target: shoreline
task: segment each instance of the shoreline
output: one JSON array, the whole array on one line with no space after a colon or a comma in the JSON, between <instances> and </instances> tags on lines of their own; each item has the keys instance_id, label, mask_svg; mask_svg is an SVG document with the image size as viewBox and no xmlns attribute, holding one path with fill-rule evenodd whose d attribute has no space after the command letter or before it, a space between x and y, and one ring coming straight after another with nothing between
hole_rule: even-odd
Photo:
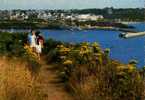
<instances>
[{"instance_id":1,"label":"shoreline","mask_svg":"<svg viewBox=\"0 0 145 100\"><path fill-rule=\"evenodd\" d=\"M43 28L38 28L35 30L65 30L76 31L89 30L100 30L113 31L117 31L130 32L137 32L133 29L126 28L122 28L108 27L98 27L94 28L86 28L76 29L78 28L74 29L66 29L68 28L64 29L66 28L62 29L57 29ZM11 28L7 29L0 29L0 32L12 32L12 33L16 31L14 30L19 30L22 31L20 30L24 31L22 30L26 31L24 30L28 31L26 30L30 31L32 29L27 29L23 28L25 29L21 28L17 29L18 28Z\"/></svg>"},{"instance_id":2,"label":"shoreline","mask_svg":"<svg viewBox=\"0 0 145 100\"><path fill-rule=\"evenodd\" d=\"M112 31L117 31L130 32L138 32L136 30L128 28L123 28L109 27L94 27L90 28L79 28L81 29L76 28L72 29L73 28L67 29L69 28L61 28L63 29L57 28L52 28L54 29L50 28L38 28L35 30L65 30L76 31L89 30L99 30ZM26 30L30 31L32 29L21 28L17 29L19 28L8 28L6 29L0 29L0 32L11 32L12 33L16 31L14 30L19 30L22 31L20 30L24 31L22 30L26 31L24 30L28 31Z\"/></svg>"},{"instance_id":3,"label":"shoreline","mask_svg":"<svg viewBox=\"0 0 145 100\"><path fill-rule=\"evenodd\" d=\"M91 27L85 26L79 26L81 27L77 26L79 27L74 26L68 27L63 27L59 26L53 27L47 27L49 26L45 27L36 27L38 28L34 27L30 26L32 27L23 27L25 26L21 27L12 27L8 26L4 28L5 27L0 27L0 32L8 32L6 31L11 32L15 32L15 30L29 30L33 29L40 30L67 30L74 31L89 30L101 30L112 31L116 31L131 32L135 32L137 31L133 28L135 27L129 27L129 24L134 24L145 23L145 22L131 22L124 21L120 22L121 24L128 25L128 27L123 27L125 28L121 27L109 26L89 26Z\"/></svg>"}]
</instances>

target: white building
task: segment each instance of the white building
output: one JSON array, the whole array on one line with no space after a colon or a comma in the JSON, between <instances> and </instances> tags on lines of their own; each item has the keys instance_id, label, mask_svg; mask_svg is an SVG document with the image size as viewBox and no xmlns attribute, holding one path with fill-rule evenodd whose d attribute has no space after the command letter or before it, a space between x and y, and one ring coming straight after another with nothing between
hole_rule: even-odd
<instances>
[{"instance_id":1,"label":"white building","mask_svg":"<svg viewBox=\"0 0 145 100\"><path fill-rule=\"evenodd\" d=\"M10 16L10 20L24 20L29 18L28 15L23 14L25 13L19 14L21 13L17 13L15 14L11 14Z\"/></svg>"},{"instance_id":2,"label":"white building","mask_svg":"<svg viewBox=\"0 0 145 100\"><path fill-rule=\"evenodd\" d=\"M105 18L101 15L93 15L87 14L84 14L76 16L76 19L80 21L96 21L100 19L101 19Z\"/></svg>"},{"instance_id":3,"label":"white building","mask_svg":"<svg viewBox=\"0 0 145 100\"><path fill-rule=\"evenodd\" d=\"M49 12L48 14L46 13L39 13L37 16L38 19L45 19L46 20L52 17L52 16Z\"/></svg>"},{"instance_id":4,"label":"white building","mask_svg":"<svg viewBox=\"0 0 145 100\"><path fill-rule=\"evenodd\" d=\"M76 20L76 17L75 17L71 15L67 15L65 18L65 19Z\"/></svg>"}]
</instances>

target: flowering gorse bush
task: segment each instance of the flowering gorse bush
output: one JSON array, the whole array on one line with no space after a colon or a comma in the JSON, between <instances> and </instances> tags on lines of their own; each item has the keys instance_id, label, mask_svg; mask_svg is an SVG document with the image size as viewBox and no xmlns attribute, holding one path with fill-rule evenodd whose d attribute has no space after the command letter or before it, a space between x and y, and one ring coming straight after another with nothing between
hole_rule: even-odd
<instances>
[{"instance_id":1,"label":"flowering gorse bush","mask_svg":"<svg viewBox=\"0 0 145 100\"><path fill-rule=\"evenodd\" d=\"M33 51L33 50L29 45L25 44L24 47L25 51L26 49L25 55L27 55L31 58L37 60L39 58L37 54L35 54L37 53Z\"/></svg>"},{"instance_id":2,"label":"flowering gorse bush","mask_svg":"<svg viewBox=\"0 0 145 100\"><path fill-rule=\"evenodd\" d=\"M143 85L143 81L142 76L136 67L136 64L134 60L130 61L129 64L121 64L120 62L112 60L109 58L110 50L111 49L107 48L103 50L101 49L99 44L95 42L91 44L87 43L83 43L75 45L63 44L57 45L56 49L55 50L59 60L57 60L59 65L60 76L63 81L70 90L71 87L72 92L76 95L76 99L81 100L123 100L134 100L139 98L143 98L143 89L141 88Z\"/></svg>"}]
</instances>

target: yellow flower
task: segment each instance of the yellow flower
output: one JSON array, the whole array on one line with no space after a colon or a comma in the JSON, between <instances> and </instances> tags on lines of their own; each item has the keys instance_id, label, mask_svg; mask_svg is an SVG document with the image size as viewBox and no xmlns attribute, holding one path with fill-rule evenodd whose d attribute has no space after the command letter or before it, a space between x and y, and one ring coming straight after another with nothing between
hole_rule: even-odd
<instances>
[{"instance_id":1,"label":"yellow flower","mask_svg":"<svg viewBox=\"0 0 145 100\"><path fill-rule=\"evenodd\" d=\"M57 45L57 48L63 48L65 46L61 45Z\"/></svg>"},{"instance_id":2,"label":"yellow flower","mask_svg":"<svg viewBox=\"0 0 145 100\"><path fill-rule=\"evenodd\" d=\"M89 43L88 42L84 42L83 44L82 42L82 46L89 46Z\"/></svg>"},{"instance_id":3,"label":"yellow flower","mask_svg":"<svg viewBox=\"0 0 145 100\"><path fill-rule=\"evenodd\" d=\"M87 49L89 47L87 46L82 46L81 48Z\"/></svg>"},{"instance_id":4,"label":"yellow flower","mask_svg":"<svg viewBox=\"0 0 145 100\"><path fill-rule=\"evenodd\" d=\"M63 52L69 52L70 50L70 49L65 47L63 48L62 48L58 51Z\"/></svg>"},{"instance_id":5,"label":"yellow flower","mask_svg":"<svg viewBox=\"0 0 145 100\"><path fill-rule=\"evenodd\" d=\"M69 52L71 50L68 48L64 48L65 53L66 52Z\"/></svg>"},{"instance_id":6,"label":"yellow flower","mask_svg":"<svg viewBox=\"0 0 145 100\"><path fill-rule=\"evenodd\" d=\"M90 52L90 50L88 49L83 50L85 49L81 49L80 52L80 54L83 54L81 55L85 54L89 54Z\"/></svg>"},{"instance_id":7,"label":"yellow flower","mask_svg":"<svg viewBox=\"0 0 145 100\"><path fill-rule=\"evenodd\" d=\"M28 49L29 47L26 43L24 46L24 49Z\"/></svg>"},{"instance_id":8,"label":"yellow flower","mask_svg":"<svg viewBox=\"0 0 145 100\"><path fill-rule=\"evenodd\" d=\"M91 45L94 47L100 47L100 45L96 42L95 42Z\"/></svg>"},{"instance_id":9,"label":"yellow flower","mask_svg":"<svg viewBox=\"0 0 145 100\"><path fill-rule=\"evenodd\" d=\"M101 48L99 47L95 47L96 50L101 51Z\"/></svg>"},{"instance_id":10,"label":"yellow flower","mask_svg":"<svg viewBox=\"0 0 145 100\"><path fill-rule=\"evenodd\" d=\"M141 78L140 74L137 74L136 79L138 81L142 80L141 79Z\"/></svg>"},{"instance_id":11,"label":"yellow flower","mask_svg":"<svg viewBox=\"0 0 145 100\"><path fill-rule=\"evenodd\" d=\"M63 64L66 65L71 65L72 63L72 61L70 60L66 60L66 62L65 60Z\"/></svg>"},{"instance_id":12,"label":"yellow flower","mask_svg":"<svg viewBox=\"0 0 145 100\"><path fill-rule=\"evenodd\" d=\"M61 48L65 46L61 45L60 45Z\"/></svg>"},{"instance_id":13,"label":"yellow flower","mask_svg":"<svg viewBox=\"0 0 145 100\"><path fill-rule=\"evenodd\" d=\"M130 72L130 73L136 70L136 68L132 65L128 65L128 72Z\"/></svg>"},{"instance_id":14,"label":"yellow flower","mask_svg":"<svg viewBox=\"0 0 145 100\"><path fill-rule=\"evenodd\" d=\"M25 45L24 48L25 49L27 54L33 58L36 59L38 58L38 56L35 52L34 53L32 49L29 45Z\"/></svg>"},{"instance_id":15,"label":"yellow flower","mask_svg":"<svg viewBox=\"0 0 145 100\"><path fill-rule=\"evenodd\" d=\"M95 56L98 57L102 57L102 54L100 53L95 53Z\"/></svg>"},{"instance_id":16,"label":"yellow flower","mask_svg":"<svg viewBox=\"0 0 145 100\"><path fill-rule=\"evenodd\" d=\"M124 65L119 65L121 66L117 66L117 71L122 71L128 69L128 67Z\"/></svg>"}]
</instances>

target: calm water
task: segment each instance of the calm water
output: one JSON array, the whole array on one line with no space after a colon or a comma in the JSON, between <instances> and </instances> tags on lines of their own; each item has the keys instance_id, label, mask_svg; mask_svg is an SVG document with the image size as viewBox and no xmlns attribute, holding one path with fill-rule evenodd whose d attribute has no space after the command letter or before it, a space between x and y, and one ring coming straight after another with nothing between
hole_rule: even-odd
<instances>
[{"instance_id":1,"label":"calm water","mask_svg":"<svg viewBox=\"0 0 145 100\"><path fill-rule=\"evenodd\" d=\"M121 33L117 31L113 31L95 30L87 30L77 31L59 30L41 30L41 31L46 38L51 38L56 40L60 40L60 41L76 43L83 42L99 42L103 49L106 48L110 48L111 50L110 56L113 60L114 59L118 60L124 63L127 63L129 60L134 59L138 60L139 64L138 63L139 68L144 66L145 64L145 36L138 37L134 38L124 39L118 37L120 36L117 36ZM138 31L145 31L145 23L141 23L140 24L136 24L132 25L135 26ZM21 30L13 30L15 31L19 31ZM20 31L24 31L25 30L23 30Z\"/></svg>"}]
</instances>

